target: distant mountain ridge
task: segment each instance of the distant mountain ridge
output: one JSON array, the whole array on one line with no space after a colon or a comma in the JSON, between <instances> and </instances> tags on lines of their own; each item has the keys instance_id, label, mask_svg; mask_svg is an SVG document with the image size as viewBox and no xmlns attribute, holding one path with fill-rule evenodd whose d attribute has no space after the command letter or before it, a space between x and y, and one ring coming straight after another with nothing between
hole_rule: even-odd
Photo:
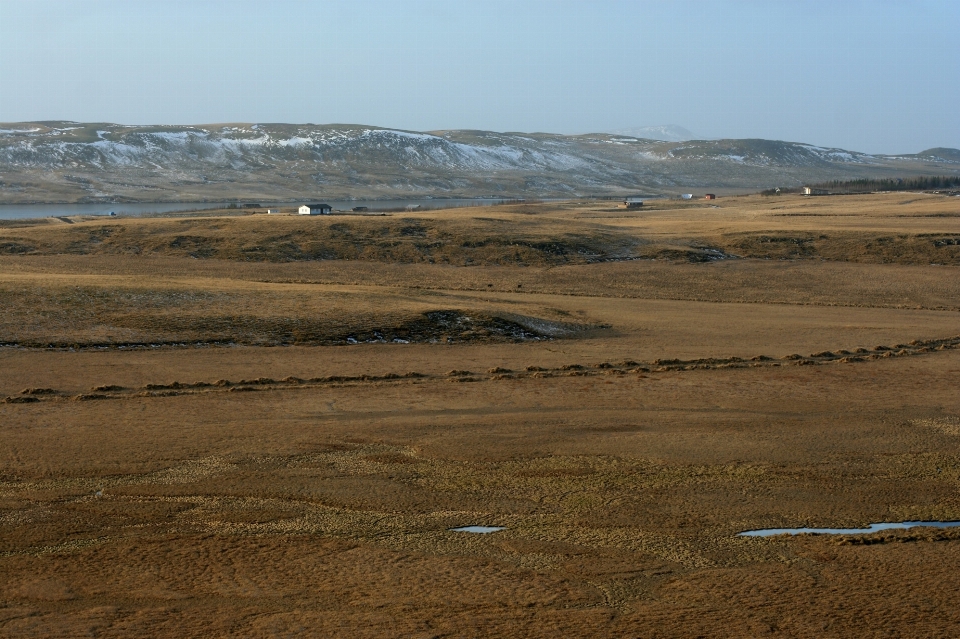
<instances>
[{"instance_id":1,"label":"distant mountain ridge","mask_svg":"<svg viewBox=\"0 0 960 639\"><path fill-rule=\"evenodd\" d=\"M618 129L609 131L611 134L627 136L642 139L646 139L677 142L698 139L696 135L687 129L678 125L661 125L657 126L638 127Z\"/></svg>"},{"instance_id":2,"label":"distant mountain ridge","mask_svg":"<svg viewBox=\"0 0 960 639\"><path fill-rule=\"evenodd\" d=\"M910 155L885 156L772 140L715 140L659 141L620 134L561 135L542 133L503 133L469 130L414 132L359 125L223 124L196 126L129 126L105 123L35 122L0 124L0 203L33 202L287 200L322 197L331 199L421 197L565 197L635 193L674 193L702 188L756 189L838 179L960 173L960 150L937 148Z\"/></svg>"}]
</instances>

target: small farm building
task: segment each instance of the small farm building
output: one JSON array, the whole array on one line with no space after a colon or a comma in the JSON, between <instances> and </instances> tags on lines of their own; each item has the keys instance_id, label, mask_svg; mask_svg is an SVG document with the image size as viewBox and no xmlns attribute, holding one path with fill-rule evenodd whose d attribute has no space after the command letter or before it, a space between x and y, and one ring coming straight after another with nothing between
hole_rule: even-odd
<instances>
[{"instance_id":1,"label":"small farm building","mask_svg":"<svg viewBox=\"0 0 960 639\"><path fill-rule=\"evenodd\" d=\"M716 199L716 195L711 193L709 193L704 196L704 199L709 200L714 200Z\"/></svg>"},{"instance_id":2,"label":"small farm building","mask_svg":"<svg viewBox=\"0 0 960 639\"><path fill-rule=\"evenodd\" d=\"M688 200L692 199L693 195L694 194L682 194L681 197L683 199Z\"/></svg>"},{"instance_id":3,"label":"small farm building","mask_svg":"<svg viewBox=\"0 0 960 639\"><path fill-rule=\"evenodd\" d=\"M830 193L824 189L819 189L810 187L803 187L803 195L826 195Z\"/></svg>"},{"instance_id":4,"label":"small farm building","mask_svg":"<svg viewBox=\"0 0 960 639\"><path fill-rule=\"evenodd\" d=\"M304 205L299 208L299 215L329 215L333 209L329 204L323 203Z\"/></svg>"},{"instance_id":5,"label":"small farm building","mask_svg":"<svg viewBox=\"0 0 960 639\"><path fill-rule=\"evenodd\" d=\"M275 208L268 208L266 212L267 212L268 215L274 215L279 213L279 209Z\"/></svg>"},{"instance_id":6,"label":"small farm building","mask_svg":"<svg viewBox=\"0 0 960 639\"><path fill-rule=\"evenodd\" d=\"M626 199L617 207L619 208L628 209L641 208L643 205L643 201L636 199Z\"/></svg>"}]
</instances>

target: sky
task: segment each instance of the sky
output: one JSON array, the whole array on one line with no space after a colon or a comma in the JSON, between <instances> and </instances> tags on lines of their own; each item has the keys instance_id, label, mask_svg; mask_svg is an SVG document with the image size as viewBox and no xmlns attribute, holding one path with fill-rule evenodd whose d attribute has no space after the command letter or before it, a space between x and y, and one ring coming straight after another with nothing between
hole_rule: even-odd
<instances>
[{"instance_id":1,"label":"sky","mask_svg":"<svg viewBox=\"0 0 960 639\"><path fill-rule=\"evenodd\" d=\"M960 147L960 2L953 0L844 0L840 1L448 0L0 0L0 122L64 120L142 124L197 124L230 122L351 123L415 130L474 129L575 134L673 123L704 137L782 139L873 153L910 153L937 146Z\"/></svg>"}]
</instances>

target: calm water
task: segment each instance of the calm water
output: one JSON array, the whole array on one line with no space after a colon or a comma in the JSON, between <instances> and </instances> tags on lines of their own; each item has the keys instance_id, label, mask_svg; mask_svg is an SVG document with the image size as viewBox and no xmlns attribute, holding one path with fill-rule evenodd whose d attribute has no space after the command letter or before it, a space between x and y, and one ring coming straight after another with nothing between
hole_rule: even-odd
<instances>
[{"instance_id":1,"label":"calm water","mask_svg":"<svg viewBox=\"0 0 960 639\"><path fill-rule=\"evenodd\" d=\"M137 204L56 204L0 205L0 219L17 219L85 215L108 215L112 211L118 215L139 216L161 213L225 208L228 203L139 203ZM317 199L308 202L326 202L336 210L349 211L355 207L366 206L370 211L402 209L419 205L421 210L471 206L486 206L498 204L512 200L475 198L458 199L377 200L363 200L345 201ZM264 201L260 203L265 207L290 207L300 203L284 203L280 204Z\"/></svg>"},{"instance_id":2,"label":"calm water","mask_svg":"<svg viewBox=\"0 0 960 639\"><path fill-rule=\"evenodd\" d=\"M144 204L60 204L0 205L0 219L18 219L52 217L79 215L108 215L112 211L120 215L145 215L156 213L214 208L222 208L225 204L211 203L148 203Z\"/></svg>"},{"instance_id":3,"label":"calm water","mask_svg":"<svg viewBox=\"0 0 960 639\"><path fill-rule=\"evenodd\" d=\"M907 529L915 527L932 527L941 528L960 527L960 521L909 521L907 522L886 522L870 524L867 528L856 529L824 528L764 529L742 532L737 536L764 537L786 534L790 535L809 534L825 534L846 535L865 534L894 529Z\"/></svg>"},{"instance_id":4,"label":"calm water","mask_svg":"<svg viewBox=\"0 0 960 639\"><path fill-rule=\"evenodd\" d=\"M449 529L452 531L457 532L462 532L478 534L487 534L500 531L505 530L505 527L481 526L474 525L470 526L467 526Z\"/></svg>"}]
</instances>

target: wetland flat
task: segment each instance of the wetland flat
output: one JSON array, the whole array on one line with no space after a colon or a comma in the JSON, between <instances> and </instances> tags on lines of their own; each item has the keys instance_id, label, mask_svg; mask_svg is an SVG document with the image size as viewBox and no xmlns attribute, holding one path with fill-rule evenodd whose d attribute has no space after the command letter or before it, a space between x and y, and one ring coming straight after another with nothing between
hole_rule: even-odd
<instances>
[{"instance_id":1,"label":"wetland flat","mask_svg":"<svg viewBox=\"0 0 960 639\"><path fill-rule=\"evenodd\" d=\"M0 636L226 637L953 636L960 627L960 529L923 526L858 534L743 537L742 531L766 529L863 529L875 522L953 522L960 515L960 198L899 193L840 197L722 197L714 204L663 201L628 216L605 202L527 204L364 217L219 216L0 223Z\"/></svg>"}]
</instances>

